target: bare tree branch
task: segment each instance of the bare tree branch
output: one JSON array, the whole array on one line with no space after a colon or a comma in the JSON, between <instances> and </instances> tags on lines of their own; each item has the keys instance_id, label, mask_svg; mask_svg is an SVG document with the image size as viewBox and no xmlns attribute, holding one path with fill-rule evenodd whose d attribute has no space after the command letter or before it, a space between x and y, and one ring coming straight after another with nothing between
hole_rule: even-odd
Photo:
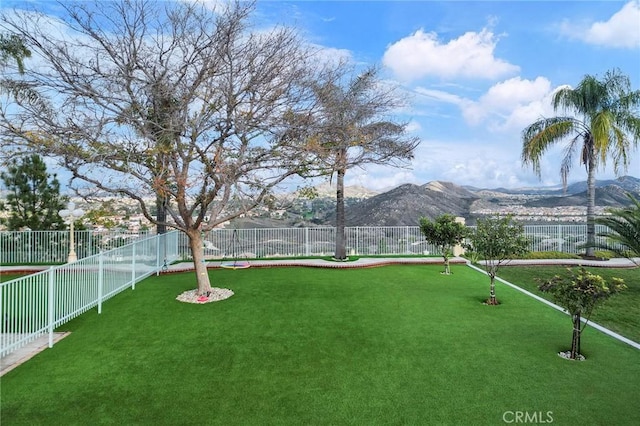
<instances>
[{"instance_id":1,"label":"bare tree branch","mask_svg":"<svg viewBox=\"0 0 640 426\"><path fill-rule=\"evenodd\" d=\"M313 92L301 83L316 72L312 55L292 29L282 27L260 32L250 31L251 3L235 2L214 13L198 3L129 0L117 2L61 3L67 14L58 23L38 12L13 13L0 18L0 25L21 36L41 65L25 72L25 82L52 106L48 107L17 98L0 110L0 128L16 149L26 147L58 158L75 178L107 193L123 195L137 201L149 221L181 230L189 235L201 293L211 290L207 275L198 270L202 254L200 233L254 208L279 184L289 177L310 169L303 142L297 138L284 137L291 125L290 117L307 112ZM161 207L168 217L152 214Z\"/></svg>"}]
</instances>

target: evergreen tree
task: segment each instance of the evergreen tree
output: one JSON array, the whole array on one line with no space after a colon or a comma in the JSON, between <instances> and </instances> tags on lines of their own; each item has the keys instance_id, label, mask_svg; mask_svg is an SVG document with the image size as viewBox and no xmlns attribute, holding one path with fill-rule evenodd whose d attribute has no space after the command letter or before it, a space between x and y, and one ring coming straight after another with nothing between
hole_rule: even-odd
<instances>
[{"instance_id":1,"label":"evergreen tree","mask_svg":"<svg viewBox=\"0 0 640 426\"><path fill-rule=\"evenodd\" d=\"M55 175L47 174L46 165L39 155L34 154L23 158L19 161L14 160L10 165L7 171L0 173L0 178L8 191L5 203L0 203L0 210L8 210L9 218L0 218L1 223L7 226L9 230L17 230L26 227L32 230L54 230L65 229L64 221L57 212L65 208L66 199L59 194L60 185Z\"/></svg>"}]
</instances>

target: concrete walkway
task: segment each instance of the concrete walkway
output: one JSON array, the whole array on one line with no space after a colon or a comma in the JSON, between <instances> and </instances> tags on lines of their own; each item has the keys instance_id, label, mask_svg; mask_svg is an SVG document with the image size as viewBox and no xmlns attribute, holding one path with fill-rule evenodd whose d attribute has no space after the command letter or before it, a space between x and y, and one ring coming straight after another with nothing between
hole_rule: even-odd
<instances>
[{"instance_id":1,"label":"concrete walkway","mask_svg":"<svg viewBox=\"0 0 640 426\"><path fill-rule=\"evenodd\" d=\"M322 259L291 259L269 260L260 260L238 261L238 263L248 263L251 268L270 267L304 267L327 268L362 268L383 266L390 265L408 265L431 264L442 264L444 260L440 257L399 257L395 258L360 258L354 261L347 261L341 262ZM194 270L193 262L182 262L170 265L167 272L181 272ZM233 267L233 261L217 261L207 261L206 265L208 269L212 269L219 268L224 265L231 268ZM450 264L466 264L467 260L460 257L455 257L450 259Z\"/></svg>"},{"instance_id":2,"label":"concrete walkway","mask_svg":"<svg viewBox=\"0 0 640 426\"><path fill-rule=\"evenodd\" d=\"M49 347L49 335L42 335L32 342L12 352L4 357L0 358L0 377L22 364ZM53 342L55 343L67 336L71 332L54 332Z\"/></svg>"},{"instance_id":3,"label":"concrete walkway","mask_svg":"<svg viewBox=\"0 0 640 426\"><path fill-rule=\"evenodd\" d=\"M576 266L593 267L616 268L632 268L640 266L640 258L635 258L632 260L624 258L614 258L607 260L596 260L574 259L527 259L509 260L504 263L503 266L564 266L571 267ZM480 261L481 265L485 263L484 261Z\"/></svg>"},{"instance_id":4,"label":"concrete walkway","mask_svg":"<svg viewBox=\"0 0 640 426\"><path fill-rule=\"evenodd\" d=\"M364 268L391 265L411 265L442 264L443 260L441 257L398 257L396 258L360 258L354 261L338 262L321 259L293 259L271 260L253 260L249 261L251 268L270 267L294 267L339 268ZM640 265L640 258L634 258L635 263L625 258L618 258L605 261L594 261L579 259L516 260L508 261L505 266L525 265L529 266L540 265L569 266L588 266L614 268L632 268ZM29 344L0 359L0 377L25 362L48 347L48 336L43 336ZM48 269L51 266L37 265L21 265L17 266L0 266L0 278L2 273L34 273ZM170 265L165 273L175 273L186 272L194 270L193 262L181 262ZM213 269L222 267L223 261L207 261L207 268ZM449 260L451 264L467 264L467 260L460 257L455 257ZM55 333L54 342L63 338L69 333Z\"/></svg>"},{"instance_id":5,"label":"concrete walkway","mask_svg":"<svg viewBox=\"0 0 640 426\"><path fill-rule=\"evenodd\" d=\"M290 267L294 266L328 268L356 268L373 267L398 264L416 265L421 264L442 264L443 260L441 257L406 257L372 258L366 257L352 261L340 262L321 259L291 259L269 260L249 260L250 267ZM561 259L534 259L512 260L506 261L502 266L565 266L569 267L574 266L615 268L632 268L640 266L640 257L631 260L624 258L615 258L607 260ZM32 273L45 270L51 267L44 265L17 265L15 266L0 266L0 273ZM192 262L180 262L169 265L167 272L172 273L191 271L195 268ZM234 261L211 260L206 262L207 268L212 269L221 267L223 263L231 266ZM467 260L461 257L454 257L450 259L450 264L466 264ZM481 265L485 262L480 261Z\"/></svg>"},{"instance_id":6,"label":"concrete walkway","mask_svg":"<svg viewBox=\"0 0 640 426\"><path fill-rule=\"evenodd\" d=\"M357 268L372 267L399 264L442 264L444 260L440 257L399 257L397 258L360 258L354 261L339 262L322 259L295 259L263 260L237 261L239 263L248 263L252 268L261 267L292 267L297 266L323 268ZM0 266L0 278L2 273L34 273L46 270L51 266L43 265L16 265L14 266ZM177 262L168 266L166 273L177 273L195 270L193 262ZM223 260L211 260L206 262L207 269L211 269L220 268L223 264L232 270L233 260L221 261ZM466 264L467 260L460 257L455 257L450 259L450 264Z\"/></svg>"}]
</instances>

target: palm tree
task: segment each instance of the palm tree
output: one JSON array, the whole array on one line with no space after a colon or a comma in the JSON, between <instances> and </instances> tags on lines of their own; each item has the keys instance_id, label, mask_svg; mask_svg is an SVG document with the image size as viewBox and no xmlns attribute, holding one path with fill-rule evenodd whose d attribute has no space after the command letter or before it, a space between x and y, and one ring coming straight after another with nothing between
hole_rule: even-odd
<instances>
[{"instance_id":1,"label":"palm tree","mask_svg":"<svg viewBox=\"0 0 640 426\"><path fill-rule=\"evenodd\" d=\"M630 80L618 70L607 71L602 80L587 74L575 89L563 87L554 94L552 102L554 110L562 109L567 115L541 119L525 128L522 135L523 140L522 163L531 165L539 177L541 173L540 159L550 146L565 139L568 141L560 170L564 188L566 189L568 174L573 164L574 156L578 155L581 164L585 166L587 173L587 257L593 256L595 239L595 170L600 165L605 166L608 157L612 157L616 175L620 168L627 170L630 152L637 144L640 137L640 117L637 112L640 105L640 90L631 91Z\"/></svg>"},{"instance_id":2,"label":"palm tree","mask_svg":"<svg viewBox=\"0 0 640 426\"><path fill-rule=\"evenodd\" d=\"M610 210L611 215L597 218L596 223L607 226L609 230L598 234L600 236L606 237L609 244L606 243L602 244L596 243L595 248L602 248L610 250L624 257L631 259L634 257L640 257L640 200L636 199L631 194L627 194L632 204L628 207ZM621 248L613 246L618 244Z\"/></svg>"},{"instance_id":3,"label":"palm tree","mask_svg":"<svg viewBox=\"0 0 640 426\"><path fill-rule=\"evenodd\" d=\"M327 75L325 80L312 82L317 106L314 112L315 117L307 138L309 151L316 156L324 173L332 177L336 174L336 247L334 257L338 260L346 260L346 253L344 191L344 177L349 168L366 164L391 164L400 165L413 157L413 151L419 142L418 138L406 136L406 123L399 123L385 117L395 108L401 104L401 98L391 89L385 88L377 76L377 69L372 67L346 81L344 77L349 71L341 68L335 73Z\"/></svg>"}]
</instances>

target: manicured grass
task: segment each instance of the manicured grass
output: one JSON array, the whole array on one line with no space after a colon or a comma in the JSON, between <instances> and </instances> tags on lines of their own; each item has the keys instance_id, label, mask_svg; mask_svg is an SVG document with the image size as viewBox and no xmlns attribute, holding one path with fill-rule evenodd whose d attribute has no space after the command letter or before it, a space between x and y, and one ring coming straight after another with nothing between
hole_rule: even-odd
<instances>
[{"instance_id":1,"label":"manicured grass","mask_svg":"<svg viewBox=\"0 0 640 426\"><path fill-rule=\"evenodd\" d=\"M591 267L586 269L592 273L600 275L608 280L614 277L623 278L627 289L611 298L597 309L590 319L630 339L640 343L640 268L627 269ZM538 280L546 280L557 274L562 275L567 273L567 268L563 267L537 266L526 267L510 266L500 269L500 277L531 292L552 301L551 295L538 290Z\"/></svg>"},{"instance_id":2,"label":"manicured grass","mask_svg":"<svg viewBox=\"0 0 640 426\"><path fill-rule=\"evenodd\" d=\"M452 266L453 276L440 275L442 266L391 266L367 269L264 268L210 271L216 286L231 288L236 294L226 301L198 306L176 302L175 296L193 287L193 273L153 277L106 302L101 316L92 311L63 326L71 335L2 378L2 424L126 424L315 425L436 424L469 425L502 424L505 411L550 412L555 424L640 424L637 396L640 391L640 351L588 328L583 338L584 362L566 361L555 354L570 344L571 326L566 316L502 284L498 284L499 307L482 306L488 291L488 278L464 266Z\"/></svg>"},{"instance_id":3,"label":"manicured grass","mask_svg":"<svg viewBox=\"0 0 640 426\"><path fill-rule=\"evenodd\" d=\"M0 276L0 283L3 282L7 282L24 276L29 274L15 273L1 273Z\"/></svg>"}]
</instances>

